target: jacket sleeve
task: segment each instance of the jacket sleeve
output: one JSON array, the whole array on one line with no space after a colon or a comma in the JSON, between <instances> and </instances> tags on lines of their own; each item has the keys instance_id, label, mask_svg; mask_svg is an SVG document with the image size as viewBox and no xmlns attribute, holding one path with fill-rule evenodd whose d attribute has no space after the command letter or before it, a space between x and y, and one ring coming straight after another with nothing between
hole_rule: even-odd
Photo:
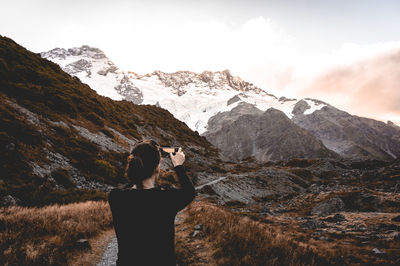
<instances>
[{"instance_id":1,"label":"jacket sleeve","mask_svg":"<svg viewBox=\"0 0 400 266\"><path fill-rule=\"evenodd\" d=\"M186 173L186 171L183 165L179 165L175 167L174 168L174 169L178 177L181 187L180 189L174 189L172 194L172 203L174 208L177 212L181 210L189 204L194 199L195 195L195 188L193 184L189 178Z\"/></svg>"}]
</instances>

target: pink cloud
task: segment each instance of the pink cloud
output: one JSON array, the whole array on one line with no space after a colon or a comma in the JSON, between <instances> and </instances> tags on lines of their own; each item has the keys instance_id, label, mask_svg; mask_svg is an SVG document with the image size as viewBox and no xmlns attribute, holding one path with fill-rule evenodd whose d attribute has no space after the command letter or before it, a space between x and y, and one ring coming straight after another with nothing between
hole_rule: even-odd
<instances>
[{"instance_id":1,"label":"pink cloud","mask_svg":"<svg viewBox=\"0 0 400 266\"><path fill-rule=\"evenodd\" d=\"M321 99L331 104L352 114L376 119L384 121L391 120L400 125L400 49L398 51L371 59L357 62L345 67L338 67L329 71L313 80L310 86L300 91L300 95Z\"/></svg>"}]
</instances>

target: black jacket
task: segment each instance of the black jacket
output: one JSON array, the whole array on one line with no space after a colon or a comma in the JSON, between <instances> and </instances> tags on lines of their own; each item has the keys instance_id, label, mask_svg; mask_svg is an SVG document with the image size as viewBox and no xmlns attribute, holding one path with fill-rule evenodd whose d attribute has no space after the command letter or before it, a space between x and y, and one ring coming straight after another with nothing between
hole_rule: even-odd
<instances>
[{"instance_id":1,"label":"black jacket","mask_svg":"<svg viewBox=\"0 0 400 266\"><path fill-rule=\"evenodd\" d=\"M181 189L169 189L163 190L159 188L145 189L140 190L132 189L113 189L109 195L109 202L112 213L113 221L118 243L118 256L117 265L176 265L174 249L174 223L176 214L186 206L194 199L195 193L195 189L192 183L186 174L183 164L174 168L181 184Z\"/></svg>"}]
</instances>

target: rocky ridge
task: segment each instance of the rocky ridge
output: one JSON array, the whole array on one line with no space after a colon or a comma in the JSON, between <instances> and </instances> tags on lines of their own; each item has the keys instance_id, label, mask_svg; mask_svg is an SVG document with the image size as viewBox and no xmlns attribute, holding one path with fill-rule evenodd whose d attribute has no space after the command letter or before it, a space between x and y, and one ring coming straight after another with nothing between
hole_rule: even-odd
<instances>
[{"instance_id":1,"label":"rocky ridge","mask_svg":"<svg viewBox=\"0 0 400 266\"><path fill-rule=\"evenodd\" d=\"M306 130L298 126L289 119L282 111L272 108L263 112L252 105L246 103L242 103L228 112L220 113L216 115L209 120L209 130L203 134L210 142L221 149L221 153L229 160L242 160L251 156L260 161L281 160L295 158L336 158L340 156L328 149L316 138Z\"/></svg>"}]
</instances>

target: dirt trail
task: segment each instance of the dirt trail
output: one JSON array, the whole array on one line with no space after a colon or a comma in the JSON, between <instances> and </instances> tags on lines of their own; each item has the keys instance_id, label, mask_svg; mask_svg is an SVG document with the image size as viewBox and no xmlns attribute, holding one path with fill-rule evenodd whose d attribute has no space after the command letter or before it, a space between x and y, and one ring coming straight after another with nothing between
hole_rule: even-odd
<instances>
[{"instance_id":1,"label":"dirt trail","mask_svg":"<svg viewBox=\"0 0 400 266\"><path fill-rule=\"evenodd\" d=\"M175 224L176 239L179 244L179 249L185 250L184 259L188 264L193 265L215 265L215 264L211 256L211 248L209 243L205 241L202 237L192 237L191 235L194 230L185 224L185 220L187 217L186 208L176 215ZM102 258L97 264L97 266L111 266L116 264L118 249L117 239L114 234L111 240L108 244L104 251ZM201 185L195 187L196 191L200 189L207 185L215 184L227 178L228 177L224 176L217 179Z\"/></svg>"}]
</instances>

